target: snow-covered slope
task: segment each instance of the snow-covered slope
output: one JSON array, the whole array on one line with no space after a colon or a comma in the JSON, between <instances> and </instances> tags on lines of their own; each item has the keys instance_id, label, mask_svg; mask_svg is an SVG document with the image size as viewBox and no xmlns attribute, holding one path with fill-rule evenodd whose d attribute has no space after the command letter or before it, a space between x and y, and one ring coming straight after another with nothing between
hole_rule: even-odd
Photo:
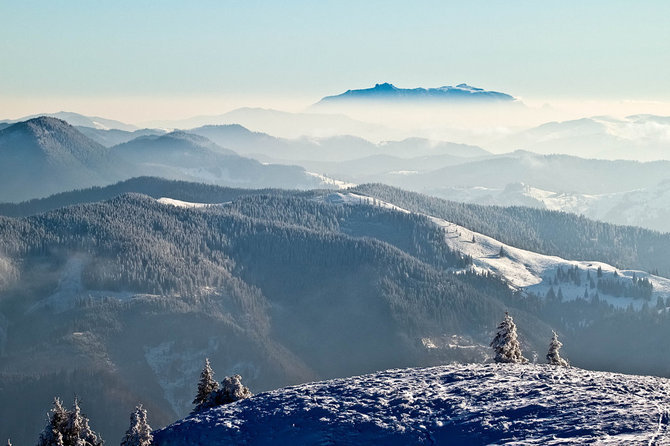
<instances>
[{"instance_id":1,"label":"snow-covered slope","mask_svg":"<svg viewBox=\"0 0 670 446\"><path fill-rule=\"evenodd\" d=\"M658 297L665 299L670 298L670 280L638 270L621 270L611 265L596 261L576 261L541 254L513 247L492 238L439 218L426 216L443 229L445 234L444 241L451 249L472 257L473 268L481 272L490 272L502 277L513 287L545 297L551 290L558 296L559 292L564 300L571 300L581 298L595 298L604 299L615 306L624 308L630 305L636 309L641 308L647 300L640 298L618 296L605 286L617 282L622 287L631 285L634 280L648 280L653 287L649 302L655 304ZM328 195L324 201L331 203L363 204L381 206L404 212L409 212L392 204L369 197L352 193L339 192Z\"/></svg>"},{"instance_id":2,"label":"snow-covered slope","mask_svg":"<svg viewBox=\"0 0 670 446\"><path fill-rule=\"evenodd\" d=\"M155 433L155 445L160 446L245 444L250 445L284 444L289 445L363 445L508 444L541 445L572 444L608 444L645 445L669 443L670 381L663 378L635 376L542 365L517 365L474 364L442 366L420 369L390 370L369 375L294 386L265 393L179 421Z\"/></svg>"}]
</instances>

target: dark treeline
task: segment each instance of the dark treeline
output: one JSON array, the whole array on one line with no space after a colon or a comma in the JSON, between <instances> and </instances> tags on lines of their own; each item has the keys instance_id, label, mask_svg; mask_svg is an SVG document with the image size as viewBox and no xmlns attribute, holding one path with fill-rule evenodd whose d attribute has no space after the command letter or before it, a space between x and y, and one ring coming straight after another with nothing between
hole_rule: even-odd
<instances>
[{"instance_id":1,"label":"dark treeline","mask_svg":"<svg viewBox=\"0 0 670 446\"><path fill-rule=\"evenodd\" d=\"M216 204L233 200L241 196L253 194L269 194L286 195L301 194L301 192L278 189L254 189L232 188L201 183L172 180L154 177L137 177L104 187L94 187L55 194L45 198L35 199L19 203L0 203L0 215L19 217L34 215L74 204L89 203L107 200L126 193L139 193L155 198L167 197L184 201Z\"/></svg>"}]
</instances>

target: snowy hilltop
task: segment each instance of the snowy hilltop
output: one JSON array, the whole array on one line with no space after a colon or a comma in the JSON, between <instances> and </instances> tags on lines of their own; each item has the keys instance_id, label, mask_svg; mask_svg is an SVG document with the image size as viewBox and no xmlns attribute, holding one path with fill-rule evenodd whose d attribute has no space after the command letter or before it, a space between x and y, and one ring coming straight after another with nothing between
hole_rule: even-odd
<instances>
[{"instance_id":1,"label":"snowy hilltop","mask_svg":"<svg viewBox=\"0 0 670 446\"><path fill-rule=\"evenodd\" d=\"M625 375L546 365L474 364L442 366L420 369L397 369L362 376L287 387L207 411L177 422L155 433L155 445L225 445L232 444L265 445L269 444L334 445L482 444L499 443L532 444L662 444L668 440L668 414L670 381L662 378Z\"/></svg>"}]
</instances>

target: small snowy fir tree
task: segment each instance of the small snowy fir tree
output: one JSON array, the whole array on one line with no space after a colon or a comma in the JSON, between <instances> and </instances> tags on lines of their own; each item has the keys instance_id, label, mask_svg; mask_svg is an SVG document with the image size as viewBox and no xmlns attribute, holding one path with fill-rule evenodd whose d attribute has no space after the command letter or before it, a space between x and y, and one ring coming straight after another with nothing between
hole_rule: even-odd
<instances>
[{"instance_id":1,"label":"small snowy fir tree","mask_svg":"<svg viewBox=\"0 0 670 446\"><path fill-rule=\"evenodd\" d=\"M99 437L89 426L89 421L87 417L81 413L78 398L75 397L73 408L69 413L68 422L63 433L64 444L67 446L99 446L103 444L103 442Z\"/></svg>"},{"instance_id":2,"label":"small snowy fir tree","mask_svg":"<svg viewBox=\"0 0 670 446\"><path fill-rule=\"evenodd\" d=\"M517 332L516 327L511 316L506 311L504 320L500 324L496 335L490 345L495 350L495 362L502 363L528 363L527 359L523 357L517 337Z\"/></svg>"},{"instance_id":3,"label":"small snowy fir tree","mask_svg":"<svg viewBox=\"0 0 670 446\"><path fill-rule=\"evenodd\" d=\"M229 377L225 377L221 384L221 388L211 393L207 399L207 400L194 409L194 413L202 411L210 408L235 402L253 396L249 389L241 383L242 377L238 374Z\"/></svg>"},{"instance_id":4,"label":"small snowy fir tree","mask_svg":"<svg viewBox=\"0 0 670 446\"><path fill-rule=\"evenodd\" d=\"M210 394L215 391L219 389L218 383L214 379L214 373L211 367L210 362L208 358L205 359L205 364L201 373L199 382L198 387L197 394L192 403L197 406L206 401Z\"/></svg>"},{"instance_id":5,"label":"small snowy fir tree","mask_svg":"<svg viewBox=\"0 0 670 446\"><path fill-rule=\"evenodd\" d=\"M147 421L147 411L140 405L131 413L130 420L130 426L126 433L124 438L121 443L121 446L151 446L153 439L152 430Z\"/></svg>"},{"instance_id":6,"label":"small snowy fir tree","mask_svg":"<svg viewBox=\"0 0 670 446\"><path fill-rule=\"evenodd\" d=\"M553 334L546 357L548 364L562 366L569 366L568 361L560 357L559 351L563 344L559 341L556 333L554 330Z\"/></svg>"},{"instance_id":7,"label":"small snowy fir tree","mask_svg":"<svg viewBox=\"0 0 670 446\"><path fill-rule=\"evenodd\" d=\"M59 446L64 445L64 441L62 433L65 429L68 419L68 412L64 407L59 398L54 398L53 406L48 415L48 422L40 436L38 442L38 446Z\"/></svg>"}]
</instances>

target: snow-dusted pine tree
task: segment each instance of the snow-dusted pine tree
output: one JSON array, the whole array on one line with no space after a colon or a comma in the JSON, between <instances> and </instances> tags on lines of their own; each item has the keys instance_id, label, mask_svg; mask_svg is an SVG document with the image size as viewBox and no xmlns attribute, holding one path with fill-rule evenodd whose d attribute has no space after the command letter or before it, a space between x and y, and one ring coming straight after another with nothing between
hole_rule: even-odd
<instances>
[{"instance_id":1,"label":"snow-dusted pine tree","mask_svg":"<svg viewBox=\"0 0 670 446\"><path fill-rule=\"evenodd\" d=\"M568 361L560 357L559 351L563 344L559 340L556 332L554 330L552 338L550 342L549 349L546 358L549 364L561 366L569 366Z\"/></svg>"},{"instance_id":2,"label":"snow-dusted pine tree","mask_svg":"<svg viewBox=\"0 0 670 446\"><path fill-rule=\"evenodd\" d=\"M153 439L152 430L147 421L147 411L140 405L138 405L130 416L130 426L126 433L124 438L121 443L121 446L151 446Z\"/></svg>"},{"instance_id":3,"label":"snow-dusted pine tree","mask_svg":"<svg viewBox=\"0 0 670 446\"><path fill-rule=\"evenodd\" d=\"M198 387L197 394L192 403L197 407L207 400L210 394L218 389L219 387L218 383L214 379L214 373L210 365L209 359L205 358L205 364L201 373Z\"/></svg>"},{"instance_id":4,"label":"snow-dusted pine tree","mask_svg":"<svg viewBox=\"0 0 670 446\"><path fill-rule=\"evenodd\" d=\"M529 361L522 355L517 337L517 332L516 327L511 316L506 311L505 317L498 327L498 330L490 345L495 350L495 361L499 363L526 363Z\"/></svg>"},{"instance_id":5,"label":"snow-dusted pine tree","mask_svg":"<svg viewBox=\"0 0 670 446\"><path fill-rule=\"evenodd\" d=\"M63 436L64 444L67 446L99 446L103 444L103 442L99 437L89 426L89 421L87 417L81 413L81 411L78 398L75 397L73 408L69 413L68 419Z\"/></svg>"},{"instance_id":6,"label":"snow-dusted pine tree","mask_svg":"<svg viewBox=\"0 0 670 446\"><path fill-rule=\"evenodd\" d=\"M64 407L59 398L54 398L53 406L48 415L48 421L38 440L38 446L60 446L64 445L64 441L62 433L64 431L68 421L68 412Z\"/></svg>"}]
</instances>

